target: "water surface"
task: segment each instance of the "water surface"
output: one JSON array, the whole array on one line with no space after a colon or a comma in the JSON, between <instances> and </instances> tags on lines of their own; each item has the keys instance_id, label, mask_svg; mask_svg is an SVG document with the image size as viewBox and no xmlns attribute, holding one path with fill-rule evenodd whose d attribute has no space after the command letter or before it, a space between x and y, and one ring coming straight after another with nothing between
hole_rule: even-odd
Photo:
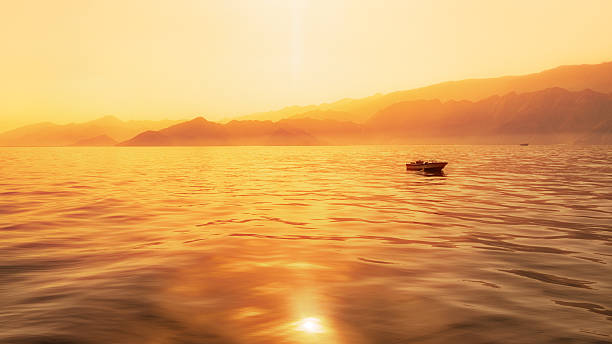
<instances>
[{"instance_id":1,"label":"water surface","mask_svg":"<svg viewBox=\"0 0 612 344\"><path fill-rule=\"evenodd\" d=\"M355 146L347 147L43 148L0 148L0 343L489 343L597 343L612 342L612 146ZM442 176L404 171L403 162L417 158L440 158L450 162Z\"/></svg>"}]
</instances>

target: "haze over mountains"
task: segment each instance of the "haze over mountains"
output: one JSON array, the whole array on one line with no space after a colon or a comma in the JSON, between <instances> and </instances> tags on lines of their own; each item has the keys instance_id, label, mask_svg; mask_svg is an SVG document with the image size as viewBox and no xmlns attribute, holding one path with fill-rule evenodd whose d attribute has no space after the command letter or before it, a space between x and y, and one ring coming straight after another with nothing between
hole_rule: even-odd
<instances>
[{"instance_id":1,"label":"haze over mountains","mask_svg":"<svg viewBox=\"0 0 612 344\"><path fill-rule=\"evenodd\" d=\"M237 118L238 119L275 120L292 117L306 117L324 119L342 119L360 123L364 122L377 112L395 103L403 101L424 99L455 100L468 100L477 101L495 95L503 95L513 92L520 93L531 92L554 87L558 87L573 91L588 89L604 93L612 93L612 62L598 64L562 66L541 72L518 76L509 76L481 79L471 79L445 82L425 87L385 94L379 94L364 98L356 99L343 99L336 102L317 105L287 107L277 111L261 112Z\"/></svg>"},{"instance_id":2,"label":"haze over mountains","mask_svg":"<svg viewBox=\"0 0 612 344\"><path fill-rule=\"evenodd\" d=\"M143 131L148 130L157 130L182 122L181 120L141 121L123 121L113 116L106 116L89 122L60 125L48 122L34 124L25 126L12 130L0 134L0 145L9 146L55 146L78 145L107 145L126 140Z\"/></svg>"},{"instance_id":3,"label":"haze over mountains","mask_svg":"<svg viewBox=\"0 0 612 344\"><path fill-rule=\"evenodd\" d=\"M221 124L208 121L201 116L192 120L158 131L149 131L142 133L127 141L120 143L121 146L128 146L205 145L306 145L356 143L359 137L354 135L361 130L361 126L350 122L341 122L330 120L301 119L293 120L289 119L276 122L268 121L233 121L226 124ZM351 136L351 140L345 142L340 139L347 135ZM332 141L327 141L326 138L332 138Z\"/></svg>"},{"instance_id":4,"label":"haze over mountains","mask_svg":"<svg viewBox=\"0 0 612 344\"><path fill-rule=\"evenodd\" d=\"M367 121L366 125L370 131L398 141L418 141L424 143L430 140L448 143L518 143L522 142L543 143L588 143L584 136L594 133L595 128L610 128L612 121L612 94L599 93L588 89L583 91L571 92L561 88L550 88L543 90L521 94L511 93L501 96L494 96L475 102L464 100L442 102L438 100L423 100L399 102L381 111Z\"/></svg>"},{"instance_id":5,"label":"haze over mountains","mask_svg":"<svg viewBox=\"0 0 612 344\"><path fill-rule=\"evenodd\" d=\"M223 124L208 121L201 117L188 121L138 121L124 122L109 116L87 123L63 125L42 123L24 127L0 134L0 145L23 146L58 145L107 145L138 146L191 145L280 145L430 143L482 143L513 144L522 142L539 143L551 143L612 144L612 62L594 65L565 66L534 74L447 82L422 88L357 99L346 99L330 104L290 107L275 111L250 115Z\"/></svg>"}]
</instances>

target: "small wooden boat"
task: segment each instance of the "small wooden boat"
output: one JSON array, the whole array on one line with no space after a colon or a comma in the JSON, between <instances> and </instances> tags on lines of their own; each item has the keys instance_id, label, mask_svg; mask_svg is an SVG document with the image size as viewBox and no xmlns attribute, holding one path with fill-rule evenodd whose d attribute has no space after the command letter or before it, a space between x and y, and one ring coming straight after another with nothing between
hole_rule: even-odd
<instances>
[{"instance_id":1,"label":"small wooden boat","mask_svg":"<svg viewBox=\"0 0 612 344\"><path fill-rule=\"evenodd\" d=\"M417 160L417 161L406 163L406 169L409 170L416 171L435 172L439 172L449 163L445 162L429 161Z\"/></svg>"},{"instance_id":2,"label":"small wooden boat","mask_svg":"<svg viewBox=\"0 0 612 344\"><path fill-rule=\"evenodd\" d=\"M527 146L530 144L528 143L521 143L520 146Z\"/></svg>"}]
</instances>

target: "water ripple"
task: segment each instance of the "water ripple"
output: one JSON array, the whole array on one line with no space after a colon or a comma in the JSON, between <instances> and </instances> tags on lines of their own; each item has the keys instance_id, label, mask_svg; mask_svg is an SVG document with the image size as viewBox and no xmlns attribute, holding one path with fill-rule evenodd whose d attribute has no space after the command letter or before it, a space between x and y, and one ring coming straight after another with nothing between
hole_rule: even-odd
<instances>
[{"instance_id":1,"label":"water ripple","mask_svg":"<svg viewBox=\"0 0 612 344\"><path fill-rule=\"evenodd\" d=\"M597 343L609 340L612 303L612 167L612 149L608 146L352 146L343 147L240 147L0 148L0 261L0 343L161 343L267 343L493 343ZM443 175L406 172L403 162L416 158L449 160Z\"/></svg>"}]
</instances>

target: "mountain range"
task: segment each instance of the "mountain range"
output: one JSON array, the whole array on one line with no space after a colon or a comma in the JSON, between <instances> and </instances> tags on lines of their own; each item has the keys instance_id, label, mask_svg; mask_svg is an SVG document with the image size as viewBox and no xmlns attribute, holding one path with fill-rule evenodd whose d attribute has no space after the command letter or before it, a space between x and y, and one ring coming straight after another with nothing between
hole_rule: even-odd
<instances>
[{"instance_id":1,"label":"mountain range","mask_svg":"<svg viewBox=\"0 0 612 344\"><path fill-rule=\"evenodd\" d=\"M75 145L163 146L170 145L301 145L346 144L431 143L486 143L513 144L523 142L552 144L557 143L612 144L612 62L595 65L565 66L534 74L485 79L476 79L448 82L422 88L357 99L346 99L328 104L289 107L278 111L254 114L223 123L212 122L200 117L187 121L122 121L110 115L87 123L62 125L39 123L0 134L0 145L18 146Z\"/></svg>"},{"instance_id":2,"label":"mountain range","mask_svg":"<svg viewBox=\"0 0 612 344\"><path fill-rule=\"evenodd\" d=\"M588 90L573 92L559 88L550 88L544 90L520 94L510 93L503 96L494 96L475 102L467 100L457 101L423 100L405 101L394 104L379 112L364 123L357 123L327 119L289 118L274 122L270 121L236 120L223 124L208 121L201 117L158 131L148 131L120 144L125 146L176 145L290 145L381 143L494 143L502 144L528 142L545 144L558 143L612 143L605 136L612 124L612 95Z\"/></svg>"},{"instance_id":3,"label":"mountain range","mask_svg":"<svg viewBox=\"0 0 612 344\"><path fill-rule=\"evenodd\" d=\"M451 81L436 84L425 87L383 94L379 94L368 97L356 99L347 98L331 103L325 103L318 105L296 106L287 107L276 111L254 113L237 119L268 120L278 120L291 117L296 118L308 117L322 119L339 119L362 123L378 112L398 102L413 100L430 99L437 99L441 101L454 100L467 100L476 101L496 95L504 95L512 92L521 93L532 92L549 88L558 87L573 91L588 89L604 93L612 93L612 62L598 64L562 66L541 72L525 75Z\"/></svg>"},{"instance_id":4,"label":"mountain range","mask_svg":"<svg viewBox=\"0 0 612 344\"><path fill-rule=\"evenodd\" d=\"M559 88L550 88L544 90L520 94L512 93L502 96L493 96L477 102L472 102L467 100L442 102L438 100L407 101L394 104L373 116L366 124L371 131L392 138L409 138L427 140L438 138L453 142L478 140L489 143L525 142L542 143L571 143L577 140L584 140L585 135L593 134L597 128L607 127L612 118L612 94L599 93L589 89L576 92L572 92Z\"/></svg>"},{"instance_id":5,"label":"mountain range","mask_svg":"<svg viewBox=\"0 0 612 344\"><path fill-rule=\"evenodd\" d=\"M146 130L158 130L182 122L181 120L141 121L123 121L113 116L106 116L95 120L83 123L75 123L60 125L48 122L34 124L25 126L12 130L0 134L0 146L56 146L79 145L109 145L126 140Z\"/></svg>"}]
</instances>

